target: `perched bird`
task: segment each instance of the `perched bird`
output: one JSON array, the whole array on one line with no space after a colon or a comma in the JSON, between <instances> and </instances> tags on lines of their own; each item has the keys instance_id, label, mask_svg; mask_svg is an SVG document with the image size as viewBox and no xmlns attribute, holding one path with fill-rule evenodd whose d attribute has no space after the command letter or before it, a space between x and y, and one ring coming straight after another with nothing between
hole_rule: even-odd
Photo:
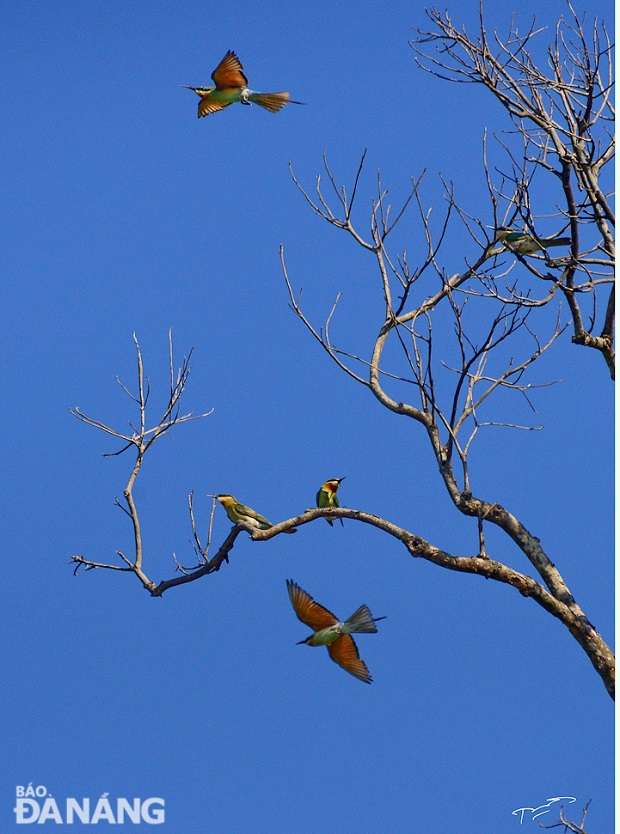
<instances>
[{"instance_id":1,"label":"perched bird","mask_svg":"<svg viewBox=\"0 0 620 834\"><path fill-rule=\"evenodd\" d=\"M248 88L248 81L242 70L242 65L234 51L229 50L211 75L216 86L194 87L186 85L180 85L185 88L193 90L201 99L198 108L198 118L203 117L223 109L231 104L238 102L247 105L255 103L272 113L279 112L287 103L302 104L302 102L291 101L289 92L262 93L254 92Z\"/></svg>"},{"instance_id":2,"label":"perched bird","mask_svg":"<svg viewBox=\"0 0 620 834\"><path fill-rule=\"evenodd\" d=\"M339 479L336 478L327 480L320 488L316 495L316 503L318 508L333 507L338 507L340 506L337 494L338 489L344 477ZM326 520L330 526L333 526L333 519L326 517ZM343 520L340 518L341 525L343 525Z\"/></svg>"},{"instance_id":3,"label":"perched bird","mask_svg":"<svg viewBox=\"0 0 620 834\"><path fill-rule=\"evenodd\" d=\"M367 683L371 683L372 679L364 661L360 659L358 649L350 633L377 633L376 622L386 617L374 618L366 605L362 605L345 622L340 622L335 615L313 600L310 595L291 580L287 580L287 589L293 606L298 618L313 630L313 634L297 644L306 644L310 646L326 646L331 659L352 675Z\"/></svg>"},{"instance_id":4,"label":"perched bird","mask_svg":"<svg viewBox=\"0 0 620 834\"><path fill-rule=\"evenodd\" d=\"M505 244L510 249L522 255L528 255L552 247L570 245L572 240L567 237L559 237L537 238L527 233L512 230L504 227L497 228L497 238Z\"/></svg>"},{"instance_id":5,"label":"perched bird","mask_svg":"<svg viewBox=\"0 0 620 834\"><path fill-rule=\"evenodd\" d=\"M240 503L231 494L218 494L215 497L224 508L229 518L234 524L241 523L241 525L245 525L265 530L275 526L258 513L249 507ZM290 530L282 531L291 534L297 532L296 527Z\"/></svg>"}]
</instances>

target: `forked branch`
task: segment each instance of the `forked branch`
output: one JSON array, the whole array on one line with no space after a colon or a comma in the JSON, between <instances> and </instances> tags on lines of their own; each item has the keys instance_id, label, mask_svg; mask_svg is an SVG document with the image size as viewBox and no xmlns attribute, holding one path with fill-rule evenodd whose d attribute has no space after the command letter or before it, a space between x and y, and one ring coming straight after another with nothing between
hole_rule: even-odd
<instances>
[{"instance_id":1,"label":"forked branch","mask_svg":"<svg viewBox=\"0 0 620 834\"><path fill-rule=\"evenodd\" d=\"M137 393L132 393L128 387L117 378L117 383L138 408L139 419L136 427L130 422L131 433L113 427L86 414L77 407L70 410L73 415L82 422L116 438L123 444L116 452L105 453L104 457L121 455L132 447L136 453L128 481L123 493L125 504L116 499L115 503L130 517L133 531L133 553L131 558L118 549L117 554L124 566L92 560L76 554L71 557L76 566L74 574L82 567L88 570L100 568L133 572L152 594L160 595L162 582L158 587L146 574L143 567L144 556L140 517L134 495L134 486L141 469L145 455L155 441L167 434L171 429L182 424L209 416L214 410L198 414L191 412L182 414L180 410L181 399L185 391L190 371L190 361L193 350L185 357L179 369L175 369L173 352L172 329L169 333L169 369L170 379L168 400L157 423L147 429L147 407L150 396L150 381L145 375L141 350L136 334L133 334L137 361ZM185 570L181 582L196 578L199 571L206 572L216 571L232 546L233 538L227 549L224 545L213 559L209 560L207 554L210 544L210 535L205 549L200 551L199 564L194 568ZM190 498L190 513L195 542L199 544L193 512L193 502ZM178 580L170 580L175 584L179 584Z\"/></svg>"}]
</instances>

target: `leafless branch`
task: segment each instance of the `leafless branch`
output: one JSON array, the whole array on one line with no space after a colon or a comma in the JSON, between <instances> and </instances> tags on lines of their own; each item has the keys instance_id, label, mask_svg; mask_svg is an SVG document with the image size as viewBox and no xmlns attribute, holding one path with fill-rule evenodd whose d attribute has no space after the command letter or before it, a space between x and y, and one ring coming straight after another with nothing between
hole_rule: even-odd
<instances>
[{"instance_id":1,"label":"leafless branch","mask_svg":"<svg viewBox=\"0 0 620 834\"><path fill-rule=\"evenodd\" d=\"M553 42L547 47L548 68L544 69L536 62L531 46L546 30L533 22L522 36L513 17L507 36L487 31L480 3L480 33L471 38L464 27L458 28L446 11L426 10L433 28L417 30L417 36L411 43L419 67L445 80L482 84L509 114L523 148L519 159L508 144L501 142L513 166L498 187L487 176L487 186L493 202L494 226L498 225L500 203L504 203L503 225L521 224L524 230L538 240L538 222L532 211L533 177L539 171L547 172L560 186L557 205L572 240L569 258L550 259L547 252L527 257L514 253L523 267L544 280L554 280L566 299L573 319L573 343L599 350L614 376L613 328L615 296L612 288L605 307L604 325L598 336L594 331L596 317L591 313L586 324L574 277L588 266L587 252L598 248L609 257L602 262L608 273L604 283L612 284L614 251L613 231L615 220L602 178L614 155L614 135L605 125L613 120L612 46L605 26L594 19L589 33L569 2L569 18L558 21ZM553 269L561 269L561 277L540 276L531 259L544 261ZM588 250L581 245L581 237L599 234ZM596 306L596 292L600 285L590 285L593 310ZM504 187L511 182L512 193Z\"/></svg>"},{"instance_id":2,"label":"leafless branch","mask_svg":"<svg viewBox=\"0 0 620 834\"><path fill-rule=\"evenodd\" d=\"M95 567L133 572L150 592L154 593L157 587L148 577L143 569L143 544L140 518L134 496L134 485L141 469L145 454L155 441L178 425L209 416L213 410L195 415L191 412L180 414L180 402L185 390L190 371L190 360L193 350L184 358L180 368L175 372L173 353L172 330L169 334L169 359L170 387L168 401L157 424L151 428L147 428L147 406L150 394L150 382L145 378L142 355L137 336L133 333L137 362L137 396L117 378L117 382L130 399L139 407L139 426L129 435L85 414L78 408L70 409L71 413L79 420L125 442L122 448L113 454L118 456L133 446L136 455L128 481L124 491L125 506L116 499L115 503L128 515L132 522L134 545L134 555L131 560L122 551L116 551L126 567L86 559L82 556L71 556L76 565L75 573L82 566L87 570ZM195 534L195 523L190 503L190 513ZM202 553L203 561L207 562L206 553Z\"/></svg>"},{"instance_id":3,"label":"leafless branch","mask_svg":"<svg viewBox=\"0 0 620 834\"><path fill-rule=\"evenodd\" d=\"M551 829L559 827L563 827L565 832L571 832L574 834L587 834L585 827L585 822L588 810L592 800L588 800L588 801L583 809L582 819L580 823L575 823L568 820L565 815L562 807L560 807L559 814L559 821L550 825L545 825L539 822L539 826L544 829Z\"/></svg>"},{"instance_id":4,"label":"leafless branch","mask_svg":"<svg viewBox=\"0 0 620 834\"><path fill-rule=\"evenodd\" d=\"M543 584L491 558L485 553L468 556L455 556L437 548L418 536L376 515L349 508L340 507L324 509L312 508L267 530L255 530L251 538L258 541L267 541L279 533L282 529L299 528L321 517L345 518L374 526L401 542L412 557L424 559L440 567L481 576L510 585L524 596L532 599L547 611L564 623L587 654L612 696L615 665L613 653L577 604L554 566L548 563L549 570L543 570ZM518 542L519 537L531 538L529 533L501 505L482 502L469 496L467 513L474 517L498 524ZM538 569L543 565L538 557L543 554L538 541L539 554L530 553L531 564Z\"/></svg>"}]
</instances>

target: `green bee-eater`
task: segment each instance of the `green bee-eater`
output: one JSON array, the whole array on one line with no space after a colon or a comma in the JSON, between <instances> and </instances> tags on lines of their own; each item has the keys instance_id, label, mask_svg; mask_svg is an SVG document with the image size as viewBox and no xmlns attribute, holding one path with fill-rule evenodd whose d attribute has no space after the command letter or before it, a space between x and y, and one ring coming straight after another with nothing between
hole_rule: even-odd
<instances>
[{"instance_id":1,"label":"green bee-eater","mask_svg":"<svg viewBox=\"0 0 620 834\"><path fill-rule=\"evenodd\" d=\"M248 81L242 70L242 65L235 53L229 50L211 75L216 86L194 87L186 85L180 85L196 92L201 99L198 108L198 118L202 117L221 110L236 102L247 105L255 103L272 113L279 112L287 103L302 104L301 102L291 101L289 92L262 93L254 92L248 88Z\"/></svg>"},{"instance_id":2,"label":"green bee-eater","mask_svg":"<svg viewBox=\"0 0 620 834\"><path fill-rule=\"evenodd\" d=\"M318 508L333 507L340 507L337 492L340 484L345 477L339 479L335 478L327 480L320 488L316 495L316 504ZM333 526L333 520L327 517L326 520L330 526ZM343 526L343 521L341 517L340 521Z\"/></svg>"},{"instance_id":3,"label":"green bee-eater","mask_svg":"<svg viewBox=\"0 0 620 834\"><path fill-rule=\"evenodd\" d=\"M313 646L326 646L331 659L352 675L367 683L371 683L372 679L364 661L360 659L357 647L350 633L377 633L376 622L386 617L374 618L366 605L362 605L345 622L340 622L335 615L318 603L292 580L287 580L287 587L291 602L298 618L313 630L313 634L298 643Z\"/></svg>"},{"instance_id":4,"label":"green bee-eater","mask_svg":"<svg viewBox=\"0 0 620 834\"><path fill-rule=\"evenodd\" d=\"M505 244L510 249L522 255L527 255L553 247L571 245L571 239L567 237L559 237L537 238L524 232L515 231L504 227L497 228L497 238Z\"/></svg>"},{"instance_id":5,"label":"green bee-eater","mask_svg":"<svg viewBox=\"0 0 620 834\"><path fill-rule=\"evenodd\" d=\"M257 527L264 530L268 529L275 526L261 515L249 507L237 501L235 497L229 494L218 494L215 497L224 508L229 519L235 524L239 523L243 526ZM282 532L291 534L297 532L296 528Z\"/></svg>"}]
</instances>

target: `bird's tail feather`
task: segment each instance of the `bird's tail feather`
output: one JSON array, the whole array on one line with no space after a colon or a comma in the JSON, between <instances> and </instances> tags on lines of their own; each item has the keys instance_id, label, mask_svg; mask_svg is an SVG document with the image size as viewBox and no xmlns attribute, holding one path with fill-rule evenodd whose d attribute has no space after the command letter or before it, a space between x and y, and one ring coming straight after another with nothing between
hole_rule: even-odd
<instances>
[{"instance_id":1,"label":"bird's tail feather","mask_svg":"<svg viewBox=\"0 0 620 834\"><path fill-rule=\"evenodd\" d=\"M373 618L368 606L364 604L359 608L348 618L346 622L351 628L351 632L360 633L377 633L376 622L386 618L384 617Z\"/></svg>"},{"instance_id":2,"label":"bird's tail feather","mask_svg":"<svg viewBox=\"0 0 620 834\"><path fill-rule=\"evenodd\" d=\"M552 246L563 246L572 244L571 238L565 237L558 237L560 238L548 239L544 242L547 247Z\"/></svg>"},{"instance_id":3,"label":"bird's tail feather","mask_svg":"<svg viewBox=\"0 0 620 834\"><path fill-rule=\"evenodd\" d=\"M248 96L248 100L259 105L268 111L274 113L280 111L287 103L299 104L303 103L290 100L290 93L286 92L277 92L275 93L252 93Z\"/></svg>"}]
</instances>

